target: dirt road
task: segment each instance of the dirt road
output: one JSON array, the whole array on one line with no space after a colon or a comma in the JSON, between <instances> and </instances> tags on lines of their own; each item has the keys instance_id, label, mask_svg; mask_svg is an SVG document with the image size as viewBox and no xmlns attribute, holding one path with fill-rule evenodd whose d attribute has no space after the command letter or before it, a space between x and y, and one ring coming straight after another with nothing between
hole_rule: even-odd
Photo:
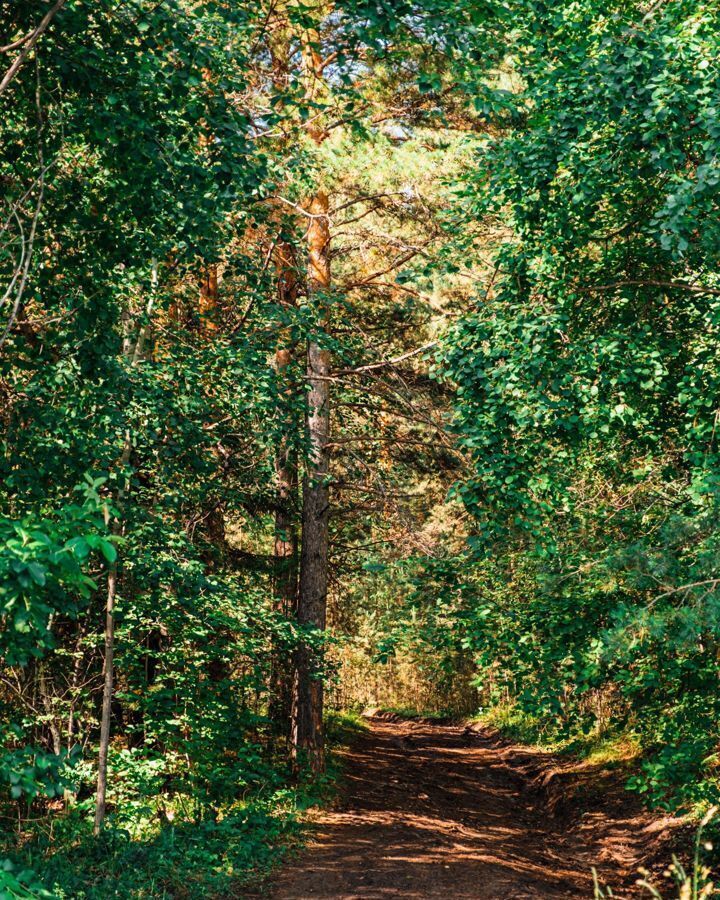
<instances>
[{"instance_id":1,"label":"dirt road","mask_svg":"<svg viewBox=\"0 0 720 900\"><path fill-rule=\"evenodd\" d=\"M468 733L460 727L372 719L369 730L346 753L345 786L335 808L320 814L312 843L286 867L269 889L272 900L377 900L381 898L465 900L525 900L529 898L593 898L591 866L616 889L616 897L640 897L631 877L658 828L622 795L597 798L586 809L570 808L551 816L546 800L538 791L538 762L531 751L505 745L489 734Z\"/></svg>"}]
</instances>

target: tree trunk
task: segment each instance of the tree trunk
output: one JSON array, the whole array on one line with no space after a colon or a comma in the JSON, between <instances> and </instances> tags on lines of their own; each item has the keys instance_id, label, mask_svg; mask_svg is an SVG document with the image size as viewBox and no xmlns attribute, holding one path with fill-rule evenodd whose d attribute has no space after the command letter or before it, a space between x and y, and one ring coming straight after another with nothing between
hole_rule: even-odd
<instances>
[{"instance_id":1,"label":"tree trunk","mask_svg":"<svg viewBox=\"0 0 720 900\"><path fill-rule=\"evenodd\" d=\"M307 399L307 425L308 457L303 487L302 540L299 598L297 620L302 627L320 631L325 629L328 576L329 471L330 365L329 351L322 348L318 340L313 337L307 344L307 375L310 388ZM318 772L324 768L323 711L323 683L318 671L318 655L304 642L298 650L293 715L293 746L296 762L307 762L313 771ZM330 244L328 195L323 191L318 191L309 206L310 220L308 231L308 294L310 300L325 306L328 299L323 296L330 288ZM320 317L321 324L327 324L328 316L326 310Z\"/></svg>"},{"instance_id":2,"label":"tree trunk","mask_svg":"<svg viewBox=\"0 0 720 900\"><path fill-rule=\"evenodd\" d=\"M106 600L104 664L104 680L95 810L94 831L95 836L100 834L105 819L107 784L107 770L112 710L112 698L114 686L114 646L115 632L114 615L119 566L117 558L109 565ZM126 354L129 358L129 366L133 368L145 359L145 345L149 330L149 323L140 327L134 348L127 347ZM113 522L112 533L116 536L121 534L122 528L123 501L129 489L129 480L125 477L125 483L121 480L116 497L118 518ZM151 269L151 289L146 308L146 318L149 319L154 307L158 284L158 269L157 262L154 258ZM126 475L124 471L130 461L132 450L131 431L126 429L123 450L118 461L121 479Z\"/></svg>"},{"instance_id":3,"label":"tree trunk","mask_svg":"<svg viewBox=\"0 0 720 900\"><path fill-rule=\"evenodd\" d=\"M110 564L107 588L105 634L104 679L98 769L95 816L93 832L96 836L100 834L105 817L107 786L107 766L110 736L111 709L114 680L114 612L117 584L117 559Z\"/></svg>"},{"instance_id":4,"label":"tree trunk","mask_svg":"<svg viewBox=\"0 0 720 900\"><path fill-rule=\"evenodd\" d=\"M279 405L280 436L275 464L276 486L276 502L274 536L274 570L273 589L274 605L277 612L286 619L294 618L297 611L298 578L297 501L298 482L297 453L295 442L295 416L290 402L296 391L288 370L293 358L289 333L275 353L275 367L280 381L285 383ZM272 655L270 689L270 718L274 732L289 741L291 735L293 669L291 656L286 644L276 641ZM297 305L297 283L294 248L287 241L278 242L275 255L275 263L278 275L278 301L284 307Z\"/></svg>"},{"instance_id":5,"label":"tree trunk","mask_svg":"<svg viewBox=\"0 0 720 900\"><path fill-rule=\"evenodd\" d=\"M200 293L198 310L200 321L200 332L206 335L211 335L219 329L216 320L218 308L218 268L216 264L208 264L203 268L200 278Z\"/></svg>"}]
</instances>

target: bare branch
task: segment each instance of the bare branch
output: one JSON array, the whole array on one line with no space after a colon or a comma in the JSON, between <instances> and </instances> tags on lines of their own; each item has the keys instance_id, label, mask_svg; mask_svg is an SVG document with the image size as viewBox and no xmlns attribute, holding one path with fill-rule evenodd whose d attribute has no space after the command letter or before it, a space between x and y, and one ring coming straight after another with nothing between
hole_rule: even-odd
<instances>
[{"instance_id":1,"label":"bare branch","mask_svg":"<svg viewBox=\"0 0 720 900\"><path fill-rule=\"evenodd\" d=\"M4 53L9 52L22 46L27 41L32 37L33 31L27 32L27 34L13 42L0 48L0 52Z\"/></svg>"},{"instance_id":2,"label":"bare branch","mask_svg":"<svg viewBox=\"0 0 720 900\"><path fill-rule=\"evenodd\" d=\"M34 31L23 40L23 48L11 65L0 82L0 94L7 88L44 32L45 32L55 16L65 4L66 0L56 0L54 6L48 11Z\"/></svg>"},{"instance_id":3,"label":"bare branch","mask_svg":"<svg viewBox=\"0 0 720 900\"><path fill-rule=\"evenodd\" d=\"M43 146L43 122L41 100L39 66L36 58L36 104L39 128L38 135L38 159L40 172L38 197L27 242L23 244L24 257L22 271L13 306L6 326L0 340L0 350L4 344L17 316L28 279L33 253L38 222L43 203L45 182L45 170ZM18 276L18 270L13 277L10 288L10 293ZM6 298L2 298L4 303Z\"/></svg>"},{"instance_id":4,"label":"bare branch","mask_svg":"<svg viewBox=\"0 0 720 900\"><path fill-rule=\"evenodd\" d=\"M336 375L356 374L381 368L394 365L405 360L424 352L439 344L439 340L434 340L422 346L407 352L397 357L379 362L358 367L353 369L337 371Z\"/></svg>"},{"instance_id":5,"label":"bare branch","mask_svg":"<svg viewBox=\"0 0 720 900\"><path fill-rule=\"evenodd\" d=\"M416 248L413 248L409 251L395 258L390 265L383 269L379 270L356 282L342 285L340 291L344 292L368 285L372 284L376 279L388 274L406 263L410 261L418 255L424 253L424 248L430 244L437 238L431 237Z\"/></svg>"},{"instance_id":6,"label":"bare branch","mask_svg":"<svg viewBox=\"0 0 720 900\"><path fill-rule=\"evenodd\" d=\"M337 206L331 210L331 215L357 204L396 196L404 196L403 191L396 191L394 192L387 192L364 196L348 201Z\"/></svg>"}]
</instances>

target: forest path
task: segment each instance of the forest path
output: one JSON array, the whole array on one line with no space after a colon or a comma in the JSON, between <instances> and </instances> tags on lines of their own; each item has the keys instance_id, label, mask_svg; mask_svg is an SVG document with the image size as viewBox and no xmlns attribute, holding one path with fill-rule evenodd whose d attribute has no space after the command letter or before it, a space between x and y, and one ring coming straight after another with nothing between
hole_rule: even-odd
<instances>
[{"instance_id":1,"label":"forest path","mask_svg":"<svg viewBox=\"0 0 720 900\"><path fill-rule=\"evenodd\" d=\"M273 900L306 900L313 897L331 900L377 900L381 898L467 900L525 900L529 898L593 898L591 867L596 865L603 879L615 887L627 882L652 837L647 832L647 822L632 803L610 797L581 814L578 808L562 818L552 817L545 801L532 786L539 769L532 750L507 745L485 732L470 733L460 727L373 718L368 732L359 737L345 753L344 789L335 808L319 813L312 842L291 862L268 889ZM616 897L639 896L633 889Z\"/></svg>"}]
</instances>

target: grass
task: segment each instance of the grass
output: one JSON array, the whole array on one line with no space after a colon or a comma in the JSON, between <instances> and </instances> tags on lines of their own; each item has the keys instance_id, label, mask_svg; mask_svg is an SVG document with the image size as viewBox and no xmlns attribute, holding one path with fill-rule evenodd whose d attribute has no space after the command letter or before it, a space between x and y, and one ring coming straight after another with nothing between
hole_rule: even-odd
<instances>
[{"instance_id":1,"label":"grass","mask_svg":"<svg viewBox=\"0 0 720 900\"><path fill-rule=\"evenodd\" d=\"M552 745L542 739L541 721L524 712L517 707L509 704L502 704L484 710L477 720L484 725L497 730L504 736L514 741L527 745L550 750Z\"/></svg>"},{"instance_id":2,"label":"grass","mask_svg":"<svg viewBox=\"0 0 720 900\"><path fill-rule=\"evenodd\" d=\"M350 742L355 734L369 729L366 721L358 711L327 710L325 717L325 735L327 743L334 747L343 746Z\"/></svg>"},{"instance_id":3,"label":"grass","mask_svg":"<svg viewBox=\"0 0 720 900\"><path fill-rule=\"evenodd\" d=\"M631 732L592 732L588 734L580 733L560 740L551 738L540 720L510 704L502 704L484 711L478 719L482 724L495 729L504 736L519 743L554 754L571 756L591 766L610 766L626 764L640 757L642 748L638 738Z\"/></svg>"},{"instance_id":4,"label":"grass","mask_svg":"<svg viewBox=\"0 0 720 900\"><path fill-rule=\"evenodd\" d=\"M430 722L435 722L439 724L446 723L450 721L459 721L462 717L449 710L444 710L424 711L408 706L388 706L382 708L382 712L393 714L401 718L412 719L424 719Z\"/></svg>"},{"instance_id":5,"label":"grass","mask_svg":"<svg viewBox=\"0 0 720 900\"><path fill-rule=\"evenodd\" d=\"M639 758L642 752L642 748L637 736L631 733L621 733L616 735L592 737L586 739L584 743L578 746L574 743L569 749L583 757L590 765L605 766L624 763Z\"/></svg>"}]
</instances>

